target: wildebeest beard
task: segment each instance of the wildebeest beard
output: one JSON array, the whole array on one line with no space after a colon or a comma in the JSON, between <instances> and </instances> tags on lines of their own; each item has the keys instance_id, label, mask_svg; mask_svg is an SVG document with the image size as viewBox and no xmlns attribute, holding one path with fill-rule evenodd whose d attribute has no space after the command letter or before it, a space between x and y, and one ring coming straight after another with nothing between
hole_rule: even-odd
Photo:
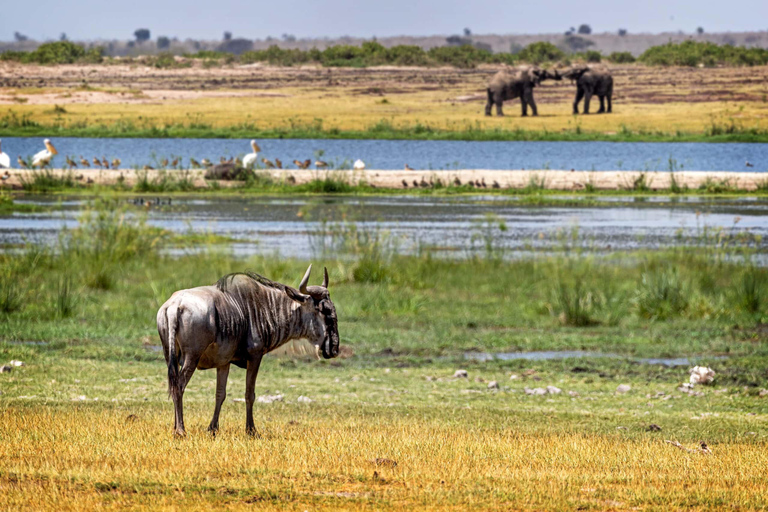
<instances>
[{"instance_id":1,"label":"wildebeest beard","mask_svg":"<svg viewBox=\"0 0 768 512\"><path fill-rule=\"evenodd\" d=\"M325 338L321 348L322 355L326 359L334 358L338 356L339 352L339 337L336 313L332 310L331 314L324 315L325 327Z\"/></svg>"}]
</instances>

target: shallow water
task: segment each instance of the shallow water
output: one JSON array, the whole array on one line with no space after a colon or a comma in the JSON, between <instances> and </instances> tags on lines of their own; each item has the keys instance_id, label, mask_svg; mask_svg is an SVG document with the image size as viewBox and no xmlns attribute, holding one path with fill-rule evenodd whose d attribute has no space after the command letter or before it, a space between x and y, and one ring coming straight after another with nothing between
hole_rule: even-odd
<instances>
[{"instance_id":1,"label":"shallow water","mask_svg":"<svg viewBox=\"0 0 768 512\"><path fill-rule=\"evenodd\" d=\"M502 360L506 361L515 360L541 361L548 360L578 359L582 358L591 359L609 358L614 359L626 359L630 361L645 364L666 366L670 367L691 366L704 359L711 360L719 360L726 359L726 356L694 357L660 358L628 358L618 354L587 351L532 351L530 352L502 352L498 353L480 352L468 352L464 354L465 359L483 362L494 360Z\"/></svg>"},{"instance_id":2,"label":"shallow water","mask_svg":"<svg viewBox=\"0 0 768 512\"><path fill-rule=\"evenodd\" d=\"M321 159L336 167L350 168L353 160L362 159L370 169L403 169L404 165L420 170L478 169L539 169L603 171L612 170L666 171L675 170L768 172L768 144L724 143L648 143L511 141L507 142L362 140L275 139L258 141L263 151L259 156L270 160L281 159L287 167L294 168L292 160ZM53 141L60 154L54 160L54 165L63 166L65 155L75 156L78 162L81 155L90 160L94 158L121 159L121 167L128 168L147 165L158 167L161 159L183 157L183 164L188 166L188 157L201 161L204 157L218 163L220 157L241 156L252 151L246 139L128 139L113 138L101 139L60 137ZM5 137L3 147L15 163L17 156L28 157L43 149L42 138ZM747 160L755 167L746 167Z\"/></svg>"},{"instance_id":3,"label":"shallow water","mask_svg":"<svg viewBox=\"0 0 768 512\"><path fill-rule=\"evenodd\" d=\"M316 257L323 240L320 219L356 221L358 228L383 237L398 252L411 253L428 248L435 253L455 257L463 257L484 251L487 240L506 257L521 257L536 251L560 251L576 247L595 253L665 247L701 243L705 233L740 234L746 232L763 237L754 244L768 254L768 200L749 198L704 201L700 198L685 198L672 202L666 197L614 205L575 207L525 206L507 198L478 196L446 197L386 196L382 197L284 197L254 197L174 198L171 206L148 209L148 224L177 232L213 233L233 237L233 253L243 256L258 253L304 258ZM0 244L19 244L26 240L53 243L63 227L74 228L85 199L33 196L18 202L31 202L55 207L52 212L0 216ZM131 205L132 211L139 215L145 209ZM499 222L504 222L505 231L498 229ZM140 198L154 200L155 196Z\"/></svg>"}]
</instances>

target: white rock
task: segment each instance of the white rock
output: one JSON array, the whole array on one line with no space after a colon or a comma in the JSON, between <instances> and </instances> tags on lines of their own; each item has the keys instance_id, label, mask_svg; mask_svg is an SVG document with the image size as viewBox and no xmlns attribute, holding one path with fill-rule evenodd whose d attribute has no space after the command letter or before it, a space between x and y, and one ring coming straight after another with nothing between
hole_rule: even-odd
<instances>
[{"instance_id":1,"label":"white rock","mask_svg":"<svg viewBox=\"0 0 768 512\"><path fill-rule=\"evenodd\" d=\"M282 394L277 394L275 395L262 395L256 398L259 403L272 403L278 401L283 401L284 397Z\"/></svg>"},{"instance_id":2,"label":"white rock","mask_svg":"<svg viewBox=\"0 0 768 512\"><path fill-rule=\"evenodd\" d=\"M555 386L550 385L546 387L547 392L550 394L559 394L563 391L561 389Z\"/></svg>"},{"instance_id":3,"label":"white rock","mask_svg":"<svg viewBox=\"0 0 768 512\"><path fill-rule=\"evenodd\" d=\"M312 403L313 401L312 399L306 396L299 396L297 400L297 402L302 403Z\"/></svg>"},{"instance_id":4,"label":"white rock","mask_svg":"<svg viewBox=\"0 0 768 512\"><path fill-rule=\"evenodd\" d=\"M695 366L695 367L689 370L690 374L690 382L692 385L699 384L708 384L713 381L715 376L715 372L711 368L699 366Z\"/></svg>"},{"instance_id":5,"label":"white rock","mask_svg":"<svg viewBox=\"0 0 768 512\"><path fill-rule=\"evenodd\" d=\"M25 366L25 363L21 361L17 360L11 360L9 363L10 365L14 367L18 367Z\"/></svg>"},{"instance_id":6,"label":"white rock","mask_svg":"<svg viewBox=\"0 0 768 512\"><path fill-rule=\"evenodd\" d=\"M460 369L461 370L456 370L453 376L455 378L468 378L468 373L466 370Z\"/></svg>"},{"instance_id":7,"label":"white rock","mask_svg":"<svg viewBox=\"0 0 768 512\"><path fill-rule=\"evenodd\" d=\"M234 402L245 402L245 399L243 398L235 398L231 400Z\"/></svg>"},{"instance_id":8,"label":"white rock","mask_svg":"<svg viewBox=\"0 0 768 512\"><path fill-rule=\"evenodd\" d=\"M515 374L511 374L513 375L510 375L509 379L511 380L515 380L519 378L519 376Z\"/></svg>"},{"instance_id":9,"label":"white rock","mask_svg":"<svg viewBox=\"0 0 768 512\"><path fill-rule=\"evenodd\" d=\"M536 388L530 389L532 388L524 387L524 392L529 395L543 395L547 394L547 390L543 388Z\"/></svg>"},{"instance_id":10,"label":"white rock","mask_svg":"<svg viewBox=\"0 0 768 512\"><path fill-rule=\"evenodd\" d=\"M578 392L574 391L568 391L568 395L572 397L578 397L581 395Z\"/></svg>"},{"instance_id":11,"label":"white rock","mask_svg":"<svg viewBox=\"0 0 768 512\"><path fill-rule=\"evenodd\" d=\"M72 399L72 401L86 401L87 399L88 398L84 395L81 395L77 397Z\"/></svg>"},{"instance_id":12,"label":"white rock","mask_svg":"<svg viewBox=\"0 0 768 512\"><path fill-rule=\"evenodd\" d=\"M768 396L768 389L761 389L758 394L761 398L762 397Z\"/></svg>"},{"instance_id":13,"label":"white rock","mask_svg":"<svg viewBox=\"0 0 768 512\"><path fill-rule=\"evenodd\" d=\"M619 393L626 393L630 391L631 390L631 386L627 384L621 384L616 388L616 392Z\"/></svg>"},{"instance_id":14,"label":"white rock","mask_svg":"<svg viewBox=\"0 0 768 512\"><path fill-rule=\"evenodd\" d=\"M490 381L487 386L488 389L499 389L499 385L497 381Z\"/></svg>"}]
</instances>

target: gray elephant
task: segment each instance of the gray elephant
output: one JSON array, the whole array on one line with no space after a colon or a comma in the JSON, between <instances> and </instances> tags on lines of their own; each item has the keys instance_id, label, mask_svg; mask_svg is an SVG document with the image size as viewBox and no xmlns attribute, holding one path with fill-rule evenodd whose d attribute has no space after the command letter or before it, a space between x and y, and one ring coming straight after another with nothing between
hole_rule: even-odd
<instances>
[{"instance_id":1,"label":"gray elephant","mask_svg":"<svg viewBox=\"0 0 768 512\"><path fill-rule=\"evenodd\" d=\"M598 96L600 103L600 107L597 113L612 113L612 105L613 79L609 69L605 66L601 64L594 64L590 65L576 65L565 71L561 77L576 81L577 89L576 97L573 106L573 113L578 115L578 105L582 98L584 99L583 114L589 114L589 109L590 101L593 95ZM607 110L605 104L607 99Z\"/></svg>"},{"instance_id":2,"label":"gray elephant","mask_svg":"<svg viewBox=\"0 0 768 512\"><path fill-rule=\"evenodd\" d=\"M538 115L537 108L533 95L533 88L544 80L548 79L561 80L561 77L557 71L552 72L533 66L527 66L508 70L502 70L492 77L487 88L487 102L485 114L490 117L494 103L496 107L497 116L503 116L502 106L504 101L520 98L522 110L522 116L527 116L528 105L530 105L533 117Z\"/></svg>"}]
</instances>

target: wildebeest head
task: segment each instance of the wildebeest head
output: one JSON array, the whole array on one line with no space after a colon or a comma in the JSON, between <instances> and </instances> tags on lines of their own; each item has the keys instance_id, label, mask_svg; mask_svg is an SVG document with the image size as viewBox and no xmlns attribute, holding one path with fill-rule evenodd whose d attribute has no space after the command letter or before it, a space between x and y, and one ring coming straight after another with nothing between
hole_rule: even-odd
<instances>
[{"instance_id":1,"label":"wildebeest head","mask_svg":"<svg viewBox=\"0 0 768 512\"><path fill-rule=\"evenodd\" d=\"M301 281L298 291L286 286L286 293L294 300L301 303L306 312L315 317L317 326L315 339L310 339L311 343L320 348L324 359L334 358L339 356L340 344L335 306L330 297L328 288L329 280L327 269L324 267L324 278L321 286L308 286L312 266L310 265Z\"/></svg>"}]
</instances>

